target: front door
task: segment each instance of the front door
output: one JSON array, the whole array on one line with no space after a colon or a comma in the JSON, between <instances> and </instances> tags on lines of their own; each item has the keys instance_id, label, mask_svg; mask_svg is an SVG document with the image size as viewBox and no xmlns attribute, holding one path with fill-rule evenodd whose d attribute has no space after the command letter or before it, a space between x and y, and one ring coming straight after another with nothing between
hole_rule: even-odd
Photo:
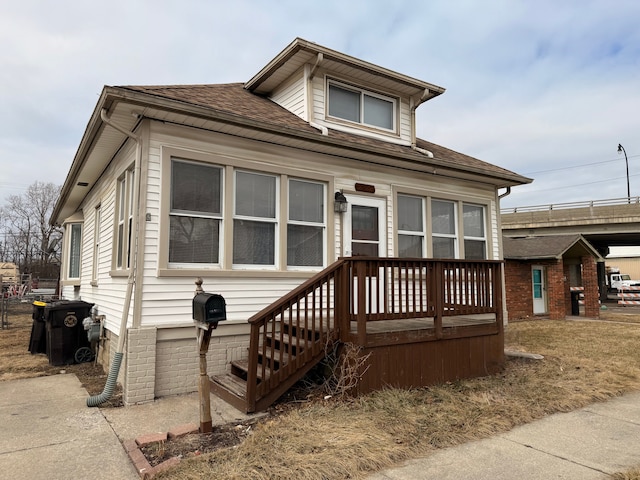
<instances>
[{"instance_id":1,"label":"front door","mask_svg":"<svg viewBox=\"0 0 640 480\"><path fill-rule=\"evenodd\" d=\"M533 301L533 314L543 314L547 313L546 283L544 267L540 266L532 266L532 279Z\"/></svg>"},{"instance_id":2,"label":"front door","mask_svg":"<svg viewBox=\"0 0 640 480\"><path fill-rule=\"evenodd\" d=\"M344 256L368 256L381 257L386 256L386 215L384 199L347 195L348 209L345 215L344 230L344 241L343 252Z\"/></svg>"}]
</instances>

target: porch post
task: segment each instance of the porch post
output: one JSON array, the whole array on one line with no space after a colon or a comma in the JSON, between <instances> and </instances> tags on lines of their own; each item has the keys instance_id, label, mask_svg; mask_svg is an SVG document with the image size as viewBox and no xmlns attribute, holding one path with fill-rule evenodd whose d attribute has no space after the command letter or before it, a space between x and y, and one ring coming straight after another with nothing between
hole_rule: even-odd
<instances>
[{"instance_id":1,"label":"porch post","mask_svg":"<svg viewBox=\"0 0 640 480\"><path fill-rule=\"evenodd\" d=\"M360 346L366 346L366 334L367 336L366 327L367 320L366 305L366 280L367 266L364 261L355 261L355 271L357 282L357 331L358 342Z\"/></svg>"},{"instance_id":2,"label":"porch post","mask_svg":"<svg viewBox=\"0 0 640 480\"><path fill-rule=\"evenodd\" d=\"M435 303L435 308L434 323L436 338L441 340L443 337L442 321L443 315L444 301L443 297L444 293L444 271L443 262L437 261L434 264L434 274L433 283Z\"/></svg>"}]
</instances>

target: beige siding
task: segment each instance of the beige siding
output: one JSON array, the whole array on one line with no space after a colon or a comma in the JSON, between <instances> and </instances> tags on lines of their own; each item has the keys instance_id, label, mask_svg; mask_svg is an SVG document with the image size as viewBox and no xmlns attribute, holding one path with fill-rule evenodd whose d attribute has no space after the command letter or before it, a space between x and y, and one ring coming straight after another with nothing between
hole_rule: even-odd
<instances>
[{"instance_id":1,"label":"beige siding","mask_svg":"<svg viewBox=\"0 0 640 480\"><path fill-rule=\"evenodd\" d=\"M621 257L615 258L606 258L605 263L606 267L617 267L621 273L630 275L631 279L640 280L640 257Z\"/></svg>"},{"instance_id":2,"label":"beige siding","mask_svg":"<svg viewBox=\"0 0 640 480\"><path fill-rule=\"evenodd\" d=\"M307 119L305 92L304 78L302 69L289 80L289 81L278 87L272 94L270 98L275 102L303 119Z\"/></svg>"}]
</instances>

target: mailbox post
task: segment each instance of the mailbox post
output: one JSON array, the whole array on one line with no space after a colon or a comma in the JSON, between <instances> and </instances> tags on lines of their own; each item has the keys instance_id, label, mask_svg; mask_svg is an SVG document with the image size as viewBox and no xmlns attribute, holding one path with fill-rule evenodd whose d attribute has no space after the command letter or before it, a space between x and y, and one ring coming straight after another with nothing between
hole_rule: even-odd
<instances>
[{"instance_id":1,"label":"mailbox post","mask_svg":"<svg viewBox=\"0 0 640 480\"><path fill-rule=\"evenodd\" d=\"M217 328L218 322L226 320L226 306L224 298L220 295L205 293L202 288L202 279L198 277L196 281L196 290L192 305L192 317L195 322L199 349L199 368L200 372L199 379L200 413L200 433L208 433L212 431L212 421L210 403L210 381L207 372L207 362L206 355L208 351L212 331Z\"/></svg>"}]
</instances>

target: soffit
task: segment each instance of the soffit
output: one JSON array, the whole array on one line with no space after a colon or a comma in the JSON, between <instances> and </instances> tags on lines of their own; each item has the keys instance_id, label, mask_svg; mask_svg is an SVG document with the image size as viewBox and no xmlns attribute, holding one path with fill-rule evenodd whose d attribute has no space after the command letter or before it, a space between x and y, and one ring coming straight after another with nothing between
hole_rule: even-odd
<instances>
[{"instance_id":1,"label":"soffit","mask_svg":"<svg viewBox=\"0 0 640 480\"><path fill-rule=\"evenodd\" d=\"M245 88L257 94L268 95L279 85L288 79L306 63L315 64L319 54L322 54L321 68L328 73L355 81L364 86L375 86L386 91L393 92L403 96L409 96L422 95L427 88L431 97L436 96L444 92L444 88L393 71L361 60L311 42L297 38L270 62L257 74L245 84Z\"/></svg>"}]
</instances>

